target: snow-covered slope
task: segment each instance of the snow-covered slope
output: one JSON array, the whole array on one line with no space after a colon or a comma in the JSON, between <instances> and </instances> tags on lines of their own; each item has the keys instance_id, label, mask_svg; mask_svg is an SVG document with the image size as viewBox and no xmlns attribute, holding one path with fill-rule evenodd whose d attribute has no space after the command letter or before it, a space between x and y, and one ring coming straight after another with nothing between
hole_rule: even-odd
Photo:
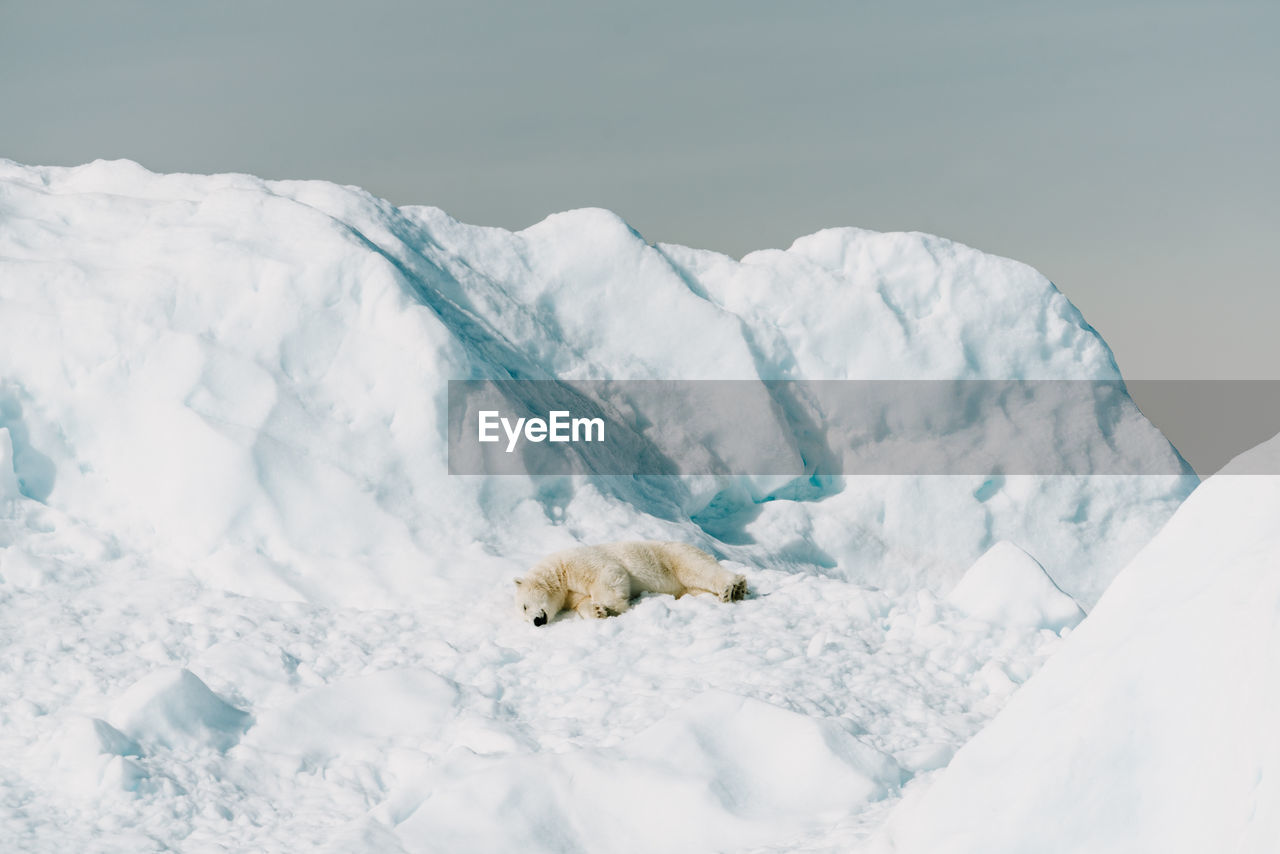
<instances>
[{"instance_id":1,"label":"snow-covered slope","mask_svg":"<svg viewBox=\"0 0 1280 854\"><path fill-rule=\"evenodd\" d=\"M396 208L355 188L237 176L154 175L127 161L44 169L0 161L0 788L0 849L148 851L216 843L234 850L455 850L468 837L479 850L647 850L684 847L774 845L862 837L914 775L941 768L1057 646L1075 611L1056 586L1086 607L1183 500L1194 477L1145 477L483 478L445 474L446 380L458 378L1115 378L1109 350L1052 284L1027 267L927 235L830 230L739 260L678 246L651 246L610 212L563 213L518 233L459 224L434 208ZM697 541L746 573L756 596L732 607L695 598L647 598L618 620L556 623L538 632L512 618L509 579L544 553L578 542L650 537ZM1177 455L1123 396L1100 398L1091 448L1117 458L1136 453L1176 469ZM629 822L630 836L602 837L605 805L670 791L702 798L669 824ZM774 431L805 454L828 439L801 402L779 400ZM809 758L808 790L822 808L788 799L774 737ZM959 606L941 598L990 547L1004 540L1026 558L978 568ZM995 569L1024 581L1028 599L974 605ZM478 831L483 796L498 798L509 825Z\"/></svg>"},{"instance_id":2,"label":"snow-covered slope","mask_svg":"<svg viewBox=\"0 0 1280 854\"><path fill-rule=\"evenodd\" d=\"M1280 458L1279 436L1205 482L1115 581L1090 617L996 719L963 749L931 788L899 807L877 849L900 852L1045 852L1273 852L1280 838L1280 743L1276 726L1280 703L1280 477L1229 473L1259 470L1257 454Z\"/></svg>"},{"instance_id":3,"label":"snow-covered slope","mask_svg":"<svg viewBox=\"0 0 1280 854\"><path fill-rule=\"evenodd\" d=\"M440 596L432 580L483 586L572 541L622 536L693 537L715 547L704 530L741 546L732 556L781 568L804 569L891 587L922 584L941 591L996 540L1009 539L1038 559L1059 585L1088 604L1194 484L1193 478L858 478L814 484L807 479L673 479L637 484L629 479L489 480L443 477L446 380L473 377L648 379L863 378L1115 378L1111 353L1059 291L1024 265L926 235L830 230L742 260L676 246L651 246L613 214L595 209L557 215L520 233L463 225L432 208L395 208L358 190L317 182L265 182L246 176L154 175L129 162L99 162L71 170L0 164L0 396L26 492L228 590L320 602L386 604ZM1126 399L1099 404L1096 446L1109 447L1108 423L1124 419L1140 432L1139 451L1158 459L1175 453ZM790 422L782 405L777 434L812 443L813 424Z\"/></svg>"}]
</instances>

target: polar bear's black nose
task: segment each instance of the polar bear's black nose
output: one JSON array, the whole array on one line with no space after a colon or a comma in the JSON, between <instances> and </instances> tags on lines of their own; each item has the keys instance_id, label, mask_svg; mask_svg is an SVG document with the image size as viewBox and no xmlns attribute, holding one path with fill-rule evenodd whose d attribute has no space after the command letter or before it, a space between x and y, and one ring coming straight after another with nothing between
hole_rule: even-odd
<instances>
[{"instance_id":1,"label":"polar bear's black nose","mask_svg":"<svg viewBox=\"0 0 1280 854\"><path fill-rule=\"evenodd\" d=\"M533 618L533 624L535 627L539 627L547 623L547 617L545 612L540 612Z\"/></svg>"}]
</instances>

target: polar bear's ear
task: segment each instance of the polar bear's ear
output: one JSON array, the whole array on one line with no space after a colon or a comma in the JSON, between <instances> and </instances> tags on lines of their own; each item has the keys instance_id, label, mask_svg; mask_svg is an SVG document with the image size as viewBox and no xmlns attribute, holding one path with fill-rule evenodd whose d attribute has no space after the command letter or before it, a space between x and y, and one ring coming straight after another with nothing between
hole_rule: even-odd
<instances>
[{"instance_id":1,"label":"polar bear's ear","mask_svg":"<svg viewBox=\"0 0 1280 854\"><path fill-rule=\"evenodd\" d=\"M516 586L521 586L522 584L522 579L518 578L517 577L514 581L514 582Z\"/></svg>"}]
</instances>

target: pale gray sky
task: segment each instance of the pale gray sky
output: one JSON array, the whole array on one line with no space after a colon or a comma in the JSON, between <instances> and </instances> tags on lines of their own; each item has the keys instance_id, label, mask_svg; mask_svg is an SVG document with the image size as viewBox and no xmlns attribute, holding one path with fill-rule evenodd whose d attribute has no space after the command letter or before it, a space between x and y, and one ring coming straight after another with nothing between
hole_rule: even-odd
<instances>
[{"instance_id":1,"label":"pale gray sky","mask_svg":"<svg viewBox=\"0 0 1280 854\"><path fill-rule=\"evenodd\" d=\"M615 210L649 238L744 254L834 224L933 232L1030 263L1058 283L1111 344L1127 378L1280 378L1280 290L1273 253L1280 227L1280 2L1199 2L682 2L392 3L272 2L0 2L0 155L30 163L74 164L100 157L128 157L158 171L245 171L269 177L310 177L359 184L398 203L434 204L467 221L521 228L555 211L592 204Z\"/></svg>"}]
</instances>

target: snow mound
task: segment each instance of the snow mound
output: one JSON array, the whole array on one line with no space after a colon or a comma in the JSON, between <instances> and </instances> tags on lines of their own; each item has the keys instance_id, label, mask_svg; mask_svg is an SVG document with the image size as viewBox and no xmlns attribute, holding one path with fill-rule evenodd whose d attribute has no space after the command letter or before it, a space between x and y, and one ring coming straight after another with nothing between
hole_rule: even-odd
<instances>
[{"instance_id":1,"label":"snow mound","mask_svg":"<svg viewBox=\"0 0 1280 854\"><path fill-rule=\"evenodd\" d=\"M300 766L319 766L335 755L354 755L393 740L416 744L428 737L435 737L453 715L457 693L455 684L431 672L400 669L336 682L304 692L282 708L263 712L244 741L244 747L295 758Z\"/></svg>"},{"instance_id":2,"label":"snow mound","mask_svg":"<svg viewBox=\"0 0 1280 854\"><path fill-rule=\"evenodd\" d=\"M741 259L673 245L652 246L613 213L591 209L558 214L520 232L461 224L435 208L393 206L356 188L237 175L155 175L126 160L48 169L0 161L0 427L9 430L27 494L117 537L123 549L193 573L210 586L247 595L379 608L451 595L458 585L497 584L550 551L580 542L649 537L696 541L738 561L892 587L950 588L970 563L1001 538L1035 551L1064 589L1088 605L1190 490L1194 476L1134 477L836 477L842 437L827 429L820 407L762 379L1119 379L1108 348L1052 283L1027 266L929 235L833 228ZM445 476L448 379L731 379L752 382L772 421L757 428L810 467L798 477L488 479ZM1179 471L1177 454L1120 389L1084 411L1086 424L1042 423L1083 436L1101 471L1112 461L1150 460L1158 471ZM709 455L727 460L739 453L731 426L689 423L689 435L707 435ZM651 420L639 400L618 402L638 436ZM14 488L4 465L0 490Z\"/></svg>"},{"instance_id":3,"label":"snow mound","mask_svg":"<svg viewBox=\"0 0 1280 854\"><path fill-rule=\"evenodd\" d=\"M1165 528L1119 576L1089 617L986 729L964 746L933 786L898 809L876 849L899 852L1128 852L1273 852L1280 831L1280 741L1275 724L1280 687L1275 642L1280 625L1280 477L1221 474L1210 478L1190 497ZM1256 450L1263 455L1276 454L1280 437ZM1237 461L1237 467L1257 471L1255 463Z\"/></svg>"},{"instance_id":4,"label":"snow mound","mask_svg":"<svg viewBox=\"0 0 1280 854\"><path fill-rule=\"evenodd\" d=\"M59 781L70 791L89 796L103 789L135 790L148 774L134 759L142 756L142 750L138 743L103 720L74 714L62 726L50 747L51 757L57 769Z\"/></svg>"},{"instance_id":5,"label":"snow mound","mask_svg":"<svg viewBox=\"0 0 1280 854\"><path fill-rule=\"evenodd\" d=\"M1073 599L1060 590L1036 559L1013 543L1002 541L995 544L974 563L947 597L949 602L971 616L989 622L1010 625L1023 625L1044 628L1057 632L1076 625L1084 618L1084 613Z\"/></svg>"},{"instance_id":6,"label":"snow mound","mask_svg":"<svg viewBox=\"0 0 1280 854\"><path fill-rule=\"evenodd\" d=\"M395 830L406 851L576 851L633 852L661 850L697 852L758 845L834 821L854 804L881 799L900 784L903 774L891 758L858 741L833 721L814 718L743 697L711 691L610 750L582 750L534 759L520 755L482 764L450 785L436 788Z\"/></svg>"},{"instance_id":7,"label":"snow mound","mask_svg":"<svg viewBox=\"0 0 1280 854\"><path fill-rule=\"evenodd\" d=\"M209 748L224 751L235 745L253 720L249 714L232 706L214 693L196 676L187 669L169 668L153 673L138 681L113 703L108 717L119 725L120 731L145 745L193 751Z\"/></svg>"}]
</instances>

